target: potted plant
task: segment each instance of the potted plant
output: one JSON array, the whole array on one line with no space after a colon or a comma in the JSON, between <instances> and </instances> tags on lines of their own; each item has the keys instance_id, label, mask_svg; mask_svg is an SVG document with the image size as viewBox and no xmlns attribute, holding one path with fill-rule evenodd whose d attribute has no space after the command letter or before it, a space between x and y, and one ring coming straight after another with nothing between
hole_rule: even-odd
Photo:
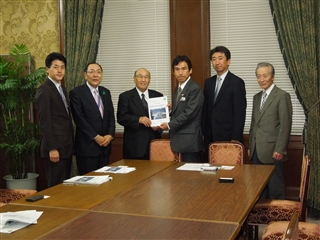
<instances>
[{"instance_id":1,"label":"potted plant","mask_svg":"<svg viewBox=\"0 0 320 240\"><path fill-rule=\"evenodd\" d=\"M35 153L40 141L38 124L33 121L33 108L34 98L37 86L46 78L46 69L43 67L33 71L30 66L32 61L30 53L26 45L22 44L20 45L16 44L8 56L1 56L0 61L0 145L7 163L11 176L5 176L4 179L27 179L29 175L27 170L28 165ZM7 180L7 188L13 188L9 186ZM25 188L24 186L19 188Z\"/></svg>"}]
</instances>

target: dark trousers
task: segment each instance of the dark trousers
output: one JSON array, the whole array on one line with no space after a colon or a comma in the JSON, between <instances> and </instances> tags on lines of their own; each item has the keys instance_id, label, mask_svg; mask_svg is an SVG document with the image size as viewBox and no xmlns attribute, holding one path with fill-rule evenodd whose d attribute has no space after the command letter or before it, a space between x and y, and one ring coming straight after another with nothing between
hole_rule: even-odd
<instances>
[{"instance_id":1,"label":"dark trousers","mask_svg":"<svg viewBox=\"0 0 320 240\"><path fill-rule=\"evenodd\" d=\"M275 161L273 162L275 163L269 163L267 164L260 161L257 155L256 150L254 150L252 157L253 164L262 165L273 165L275 166L275 170L270 179L267 185L263 191L260 197L262 199L285 199L285 183L283 173L283 162Z\"/></svg>"},{"instance_id":2,"label":"dark trousers","mask_svg":"<svg viewBox=\"0 0 320 240\"><path fill-rule=\"evenodd\" d=\"M68 158L63 158L61 159L57 162L51 162L49 158L45 158L46 173L47 177L47 181L48 187L51 187L57 185L61 183L65 180L69 178L70 178L71 166L72 162L72 158L71 156Z\"/></svg>"},{"instance_id":3,"label":"dark trousers","mask_svg":"<svg viewBox=\"0 0 320 240\"><path fill-rule=\"evenodd\" d=\"M85 174L93 171L103 167L109 165L109 155L105 155L102 153L101 153L97 156L76 156L77 167L80 175L84 175Z\"/></svg>"},{"instance_id":4,"label":"dark trousers","mask_svg":"<svg viewBox=\"0 0 320 240\"><path fill-rule=\"evenodd\" d=\"M201 162L201 156L200 152L191 152L189 153L181 153L181 158L182 162L187 162L192 163Z\"/></svg>"}]
</instances>

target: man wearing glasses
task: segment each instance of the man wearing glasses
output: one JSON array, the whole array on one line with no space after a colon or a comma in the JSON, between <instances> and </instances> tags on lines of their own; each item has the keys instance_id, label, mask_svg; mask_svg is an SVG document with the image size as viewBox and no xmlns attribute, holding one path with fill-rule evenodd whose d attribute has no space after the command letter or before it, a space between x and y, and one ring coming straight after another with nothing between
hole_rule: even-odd
<instances>
[{"instance_id":1,"label":"man wearing glasses","mask_svg":"<svg viewBox=\"0 0 320 240\"><path fill-rule=\"evenodd\" d=\"M151 127L151 121L148 112L148 105L147 103L149 98L160 97L164 95L156 91L148 89L151 76L149 71L143 67L135 71L133 78L135 84L135 88L122 93L119 96L117 116L117 122L124 127L123 144L123 159L149 159L149 144L151 140L161 137L161 129L158 127Z\"/></svg>"},{"instance_id":2,"label":"man wearing glasses","mask_svg":"<svg viewBox=\"0 0 320 240\"><path fill-rule=\"evenodd\" d=\"M111 141L113 140L115 132L115 125L114 110L110 92L107 88L98 85L101 83L103 73L102 68L98 63L89 63L84 70L84 76L86 80L86 83L71 90L69 95L70 95L71 108L74 121L76 125L75 146L75 150L78 170L81 176L82 175L100 168L109 164L109 156L111 152Z\"/></svg>"}]
</instances>

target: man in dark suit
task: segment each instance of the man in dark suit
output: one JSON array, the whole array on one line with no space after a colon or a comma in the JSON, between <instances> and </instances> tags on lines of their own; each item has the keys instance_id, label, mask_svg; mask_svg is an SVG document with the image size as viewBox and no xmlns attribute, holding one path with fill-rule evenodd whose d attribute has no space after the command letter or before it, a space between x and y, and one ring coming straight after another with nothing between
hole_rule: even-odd
<instances>
[{"instance_id":1,"label":"man in dark suit","mask_svg":"<svg viewBox=\"0 0 320 240\"><path fill-rule=\"evenodd\" d=\"M172 61L172 69L176 79L179 83L174 92L173 103L171 114L170 113L171 119L169 123L163 123L160 127L164 130L169 130L170 141L172 152L181 153L182 162L196 162L200 161L200 152L202 149L201 121L200 123L203 100L203 94L199 85L191 79L192 69L192 65L190 60L187 56L179 55Z\"/></svg>"},{"instance_id":2,"label":"man in dark suit","mask_svg":"<svg viewBox=\"0 0 320 240\"><path fill-rule=\"evenodd\" d=\"M40 128L42 133L40 145L40 156L45 160L48 188L61 183L70 177L73 149L73 131L71 115L69 109L66 92L62 89L61 84L65 74L66 60L64 56L55 52L48 55L45 61L46 68L48 75L48 79L37 89L36 96L36 103L39 116Z\"/></svg>"},{"instance_id":3,"label":"man in dark suit","mask_svg":"<svg viewBox=\"0 0 320 240\"><path fill-rule=\"evenodd\" d=\"M250 158L253 162L253 164L260 164L275 165L275 171L272 176L262 194L260 198L275 199L285 199L285 185L283 173L283 162L288 160L287 149L291 131L292 119L292 105L290 95L286 92L277 87L274 83L274 77L275 73L273 65L264 62L257 64L256 73L260 87L264 90L253 96L253 105L250 131L249 148L248 153Z\"/></svg>"},{"instance_id":4,"label":"man in dark suit","mask_svg":"<svg viewBox=\"0 0 320 240\"><path fill-rule=\"evenodd\" d=\"M84 76L86 80L86 83L73 89L69 92L73 118L76 125L75 145L75 149L78 171L82 175L100 168L109 164L109 156L111 152L111 141L113 140L115 132L115 123L114 110L110 92L107 88L98 85L101 83L103 73L102 68L98 63L89 63L84 70Z\"/></svg>"},{"instance_id":5,"label":"man in dark suit","mask_svg":"<svg viewBox=\"0 0 320 240\"><path fill-rule=\"evenodd\" d=\"M143 67L135 71L133 78L136 87L119 95L117 118L117 122L124 127L123 144L123 159L149 159L149 147L150 141L161 137L161 129L158 127L151 127L151 121L149 117L147 102L149 98L160 97L164 95L156 91L148 89L151 76L149 71Z\"/></svg>"},{"instance_id":6,"label":"man in dark suit","mask_svg":"<svg viewBox=\"0 0 320 240\"><path fill-rule=\"evenodd\" d=\"M202 117L202 129L204 136L204 141L205 149L208 149L209 144L214 141L238 141L243 142L243 134L246 112L246 93L244 81L240 78L228 71L231 60L231 53L225 46L217 46L210 51L210 58L213 67L217 73L217 74L205 80L204 89L204 101Z\"/></svg>"}]
</instances>

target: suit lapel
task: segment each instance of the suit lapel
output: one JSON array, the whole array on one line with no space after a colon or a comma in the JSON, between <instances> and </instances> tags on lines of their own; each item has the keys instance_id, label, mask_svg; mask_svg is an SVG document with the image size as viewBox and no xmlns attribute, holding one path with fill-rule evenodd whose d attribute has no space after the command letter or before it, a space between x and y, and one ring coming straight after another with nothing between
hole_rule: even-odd
<instances>
[{"instance_id":1,"label":"suit lapel","mask_svg":"<svg viewBox=\"0 0 320 240\"><path fill-rule=\"evenodd\" d=\"M87 84L84 84L83 87L83 93L84 95L87 99L89 104L96 110L99 115L101 115L100 111L96 102L91 92L89 86L88 88Z\"/></svg>"},{"instance_id":2,"label":"suit lapel","mask_svg":"<svg viewBox=\"0 0 320 240\"><path fill-rule=\"evenodd\" d=\"M176 110L179 105L180 101L180 100L183 96L185 99L188 92L189 86L190 88L191 81L193 81L191 77L190 79L187 84L186 84L181 92L179 97L177 101L177 98L176 100L177 94L178 85L175 90L174 99L175 103L172 110L172 113Z\"/></svg>"},{"instance_id":3,"label":"suit lapel","mask_svg":"<svg viewBox=\"0 0 320 240\"><path fill-rule=\"evenodd\" d=\"M144 108L140 97L138 92L135 88L131 90L131 98L132 102L136 105L136 107L140 113L140 114L144 116L146 113L145 109Z\"/></svg>"},{"instance_id":4,"label":"suit lapel","mask_svg":"<svg viewBox=\"0 0 320 240\"><path fill-rule=\"evenodd\" d=\"M218 101L219 101L221 97L224 93L230 84L231 79L230 79L231 77L230 72L228 72L223 82L223 83L220 88L218 95L216 99L216 101L214 101L214 94L212 94L214 103L215 106ZM217 75L214 82L214 92L215 90L216 83L217 77Z\"/></svg>"},{"instance_id":5,"label":"suit lapel","mask_svg":"<svg viewBox=\"0 0 320 240\"><path fill-rule=\"evenodd\" d=\"M65 111L63 111L67 114L66 115L70 116L69 106L69 102L68 104L68 108L69 114L68 114L66 109L65 106L63 99L54 83L48 78L47 81L48 81L48 85L49 85L53 93L56 97L60 103L60 107L61 105ZM62 91L64 92L64 93L67 100L67 96L64 90Z\"/></svg>"},{"instance_id":6,"label":"suit lapel","mask_svg":"<svg viewBox=\"0 0 320 240\"><path fill-rule=\"evenodd\" d=\"M263 114L267 111L268 107L272 104L273 101L276 96L276 94L278 90L278 89L275 85L274 87L270 93L265 103L264 104L263 108L260 114L260 118L261 118ZM260 109L260 105L262 96L262 91L261 93L260 100L259 104L258 109Z\"/></svg>"}]
</instances>

